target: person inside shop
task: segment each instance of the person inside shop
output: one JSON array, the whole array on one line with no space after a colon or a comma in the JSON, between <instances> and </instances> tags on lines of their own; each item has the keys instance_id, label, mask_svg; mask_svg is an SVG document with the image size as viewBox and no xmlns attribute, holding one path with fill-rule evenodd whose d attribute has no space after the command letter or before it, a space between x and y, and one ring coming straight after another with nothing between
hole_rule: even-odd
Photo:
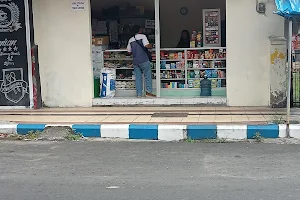
<instances>
[{"instance_id":1,"label":"person inside shop","mask_svg":"<svg viewBox=\"0 0 300 200\"><path fill-rule=\"evenodd\" d=\"M190 46L190 35L188 31L187 30L183 30L181 34L181 37L177 45L177 48L189 48Z\"/></svg>"},{"instance_id":2,"label":"person inside shop","mask_svg":"<svg viewBox=\"0 0 300 200\"><path fill-rule=\"evenodd\" d=\"M128 52L133 54L133 62L135 77L136 87L137 97L142 97L143 87L143 76L144 74L146 89L146 96L149 97L155 97L155 96L152 92L152 74L150 60L151 62L151 55L148 49L151 49L152 47L147 38L146 35L142 34L142 30L140 26L136 25L132 28L134 35L129 39L127 49Z\"/></svg>"}]
</instances>

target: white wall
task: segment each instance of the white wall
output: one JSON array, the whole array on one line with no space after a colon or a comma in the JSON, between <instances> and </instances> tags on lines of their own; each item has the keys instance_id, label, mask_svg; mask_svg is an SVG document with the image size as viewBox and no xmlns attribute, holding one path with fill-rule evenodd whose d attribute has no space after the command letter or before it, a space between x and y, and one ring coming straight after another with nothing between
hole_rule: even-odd
<instances>
[{"instance_id":1,"label":"white wall","mask_svg":"<svg viewBox=\"0 0 300 200\"><path fill-rule=\"evenodd\" d=\"M83 107L92 105L93 91L93 79L91 63L91 36L89 2L90 1L86 0L87 8L85 11L75 12L71 11L70 0L33 0L35 35L36 42L39 46L39 54L42 89L43 100L47 106L55 107L59 106L64 107L72 107L79 106ZM268 106L270 101L270 47L269 36L284 36L284 19L271 13L276 10L274 2L267 4L267 15L261 15L256 12L256 0L227 0L226 10L227 28L227 86L228 104L231 106ZM176 45L180 32L186 26L194 28L194 23L187 22L179 13L180 7L184 6L188 7L190 14L199 18L200 25L201 12L196 5L197 0L173 1L161 0L161 6L162 30L164 38L172 36L177 39L167 40L167 46ZM220 2L220 0L212 0L208 2ZM163 21L167 16L168 24ZM168 8L167 12L164 8Z\"/></svg>"},{"instance_id":2,"label":"white wall","mask_svg":"<svg viewBox=\"0 0 300 200\"><path fill-rule=\"evenodd\" d=\"M226 35L227 39L227 89L228 105L233 106L269 106L270 100L270 45L269 36L284 36L284 19L272 13L276 10L274 0L270 0L267 6L267 11L266 15L261 15L256 12L256 0L227 0L227 29Z\"/></svg>"},{"instance_id":3,"label":"white wall","mask_svg":"<svg viewBox=\"0 0 300 200\"><path fill-rule=\"evenodd\" d=\"M270 54L270 106L275 107L286 107L287 99L287 61L287 41L283 38L273 38L269 41L271 41Z\"/></svg>"},{"instance_id":4,"label":"white wall","mask_svg":"<svg viewBox=\"0 0 300 200\"><path fill-rule=\"evenodd\" d=\"M46 105L52 107L72 107L79 106L84 107L92 105L93 92L93 88L91 60L91 43L90 12L89 1L86 0L86 11L71 11L71 0L33 0L33 8L35 35L36 44L39 45L39 57L43 100Z\"/></svg>"}]
</instances>

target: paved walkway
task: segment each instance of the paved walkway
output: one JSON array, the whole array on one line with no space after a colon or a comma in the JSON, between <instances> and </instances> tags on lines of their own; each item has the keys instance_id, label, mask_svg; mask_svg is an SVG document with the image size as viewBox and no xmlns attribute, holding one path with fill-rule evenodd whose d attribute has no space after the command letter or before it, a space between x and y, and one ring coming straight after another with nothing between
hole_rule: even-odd
<instances>
[{"instance_id":1,"label":"paved walkway","mask_svg":"<svg viewBox=\"0 0 300 200\"><path fill-rule=\"evenodd\" d=\"M223 124L266 124L273 121L284 120L285 109L273 109L265 107L94 107L92 108L46 108L38 110L18 110L0 111L0 121L20 123L30 123L65 124L81 123L90 124L96 123L107 124L158 124Z\"/></svg>"}]
</instances>

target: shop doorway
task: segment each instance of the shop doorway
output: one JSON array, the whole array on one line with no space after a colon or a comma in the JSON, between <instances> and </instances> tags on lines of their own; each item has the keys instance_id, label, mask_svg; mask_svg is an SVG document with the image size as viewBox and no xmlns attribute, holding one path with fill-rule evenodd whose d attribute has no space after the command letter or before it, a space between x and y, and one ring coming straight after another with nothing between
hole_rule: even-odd
<instances>
[{"instance_id":1,"label":"shop doorway","mask_svg":"<svg viewBox=\"0 0 300 200\"><path fill-rule=\"evenodd\" d=\"M179 1L159 0L160 15L159 19L160 27L160 52L157 56L153 49L152 56L155 61L151 64L153 83L153 89L159 97L172 98L201 98L200 91L200 83L206 74L211 82L212 89L211 97L221 97L226 98L226 0L197 1L193 0ZM133 36L130 29L135 23L145 28L145 32L150 42L155 44L155 0L91 0L92 26L94 40L93 53L93 65L95 84L95 99L101 96L101 89L99 85L101 74L101 70L106 67L115 69L116 73L114 98L136 97L135 84L135 77L132 66L132 58L127 55L126 48L129 38ZM183 30L188 30L190 35L189 40L191 47L177 47L179 41ZM213 37L219 38L213 42ZM157 60L159 60L159 65L157 68ZM206 15L203 10L207 10ZM211 45L206 43L211 41ZM205 36L207 40L205 44Z\"/></svg>"},{"instance_id":2,"label":"shop doorway","mask_svg":"<svg viewBox=\"0 0 300 200\"><path fill-rule=\"evenodd\" d=\"M113 73L115 73L115 92L106 95L112 95L115 97L132 97L136 96L135 87L135 78L131 56L128 54L126 49L128 44L129 39L133 36L132 29L134 25L138 25L144 28L144 31L150 43L155 45L154 22L155 15L154 6L154 0L132 0L128 1L120 0L91 0L92 26L92 30L94 39L93 54L93 67L95 83L95 97L104 96L104 94L101 95L101 88L99 88L99 81L101 77L101 72L103 68L114 69Z\"/></svg>"}]
</instances>

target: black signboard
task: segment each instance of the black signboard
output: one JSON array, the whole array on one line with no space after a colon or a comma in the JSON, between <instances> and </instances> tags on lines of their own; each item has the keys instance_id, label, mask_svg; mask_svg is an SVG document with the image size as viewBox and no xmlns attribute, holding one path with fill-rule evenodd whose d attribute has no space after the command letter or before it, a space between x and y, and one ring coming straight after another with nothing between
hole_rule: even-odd
<instances>
[{"instance_id":1,"label":"black signboard","mask_svg":"<svg viewBox=\"0 0 300 200\"><path fill-rule=\"evenodd\" d=\"M0 90L0 106L24 106L29 107L30 103L28 71L28 50L26 32L26 21L29 17L26 17L27 12L24 11L28 6L25 5L25 0L0 0L0 81L1 85Z\"/></svg>"}]
</instances>

